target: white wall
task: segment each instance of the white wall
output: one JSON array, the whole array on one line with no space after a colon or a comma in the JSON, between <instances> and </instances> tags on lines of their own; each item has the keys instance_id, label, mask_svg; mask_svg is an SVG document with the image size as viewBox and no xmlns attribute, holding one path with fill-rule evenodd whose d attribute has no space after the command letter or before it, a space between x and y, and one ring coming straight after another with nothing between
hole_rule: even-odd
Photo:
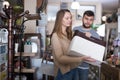
<instances>
[{"instance_id":1,"label":"white wall","mask_svg":"<svg viewBox=\"0 0 120 80\"><path fill-rule=\"evenodd\" d=\"M95 13L96 17L96 18L94 22L96 24L101 24L101 20L102 12L102 7L101 3L97 2L87 2L89 3L84 2L80 2L81 5L95 5L96 7L96 12L95 10L96 14Z\"/></svg>"},{"instance_id":2,"label":"white wall","mask_svg":"<svg viewBox=\"0 0 120 80\"><path fill-rule=\"evenodd\" d=\"M27 10L29 10L30 14L36 14L36 9L37 5L36 2L37 4L36 0L24 0L24 11ZM25 22L26 30L25 28L25 33L35 33L36 31L36 20L32 20Z\"/></svg>"}]
</instances>

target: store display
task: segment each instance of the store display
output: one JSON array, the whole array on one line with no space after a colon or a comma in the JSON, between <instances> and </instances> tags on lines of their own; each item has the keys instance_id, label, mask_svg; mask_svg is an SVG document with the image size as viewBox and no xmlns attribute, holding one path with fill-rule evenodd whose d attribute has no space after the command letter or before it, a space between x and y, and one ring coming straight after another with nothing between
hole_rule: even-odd
<instances>
[{"instance_id":1,"label":"store display","mask_svg":"<svg viewBox=\"0 0 120 80\"><path fill-rule=\"evenodd\" d=\"M7 44L1 43L0 44L0 80L5 80L7 77L7 66L6 68L7 64Z\"/></svg>"}]
</instances>

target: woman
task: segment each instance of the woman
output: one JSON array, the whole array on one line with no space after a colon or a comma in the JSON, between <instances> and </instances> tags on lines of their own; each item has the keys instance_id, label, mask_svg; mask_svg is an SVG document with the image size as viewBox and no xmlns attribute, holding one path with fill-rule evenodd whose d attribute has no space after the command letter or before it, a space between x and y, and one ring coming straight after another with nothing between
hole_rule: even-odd
<instances>
[{"instance_id":1,"label":"woman","mask_svg":"<svg viewBox=\"0 0 120 80\"><path fill-rule=\"evenodd\" d=\"M79 57L73 57L68 55L68 50L70 42L72 38L72 28L71 30L72 22L72 16L71 12L67 9L63 9L59 10L57 14L55 23L51 38L51 42L53 54L55 69L55 74L56 80L70 80L68 79L69 78L65 79L67 74L68 75L71 75L69 76L73 75L72 76L75 75L76 70L78 66L83 60L87 60L91 61L91 58L87 56ZM76 80L78 80L77 78Z\"/></svg>"}]
</instances>

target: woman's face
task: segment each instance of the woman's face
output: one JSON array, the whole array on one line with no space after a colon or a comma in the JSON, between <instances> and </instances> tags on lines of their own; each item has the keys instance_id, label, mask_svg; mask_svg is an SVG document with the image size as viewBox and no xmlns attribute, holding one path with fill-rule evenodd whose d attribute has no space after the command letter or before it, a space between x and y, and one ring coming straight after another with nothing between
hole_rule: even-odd
<instances>
[{"instance_id":1,"label":"woman's face","mask_svg":"<svg viewBox=\"0 0 120 80\"><path fill-rule=\"evenodd\" d=\"M65 12L62 23L62 27L63 26L67 27L72 25L72 16L70 12Z\"/></svg>"}]
</instances>

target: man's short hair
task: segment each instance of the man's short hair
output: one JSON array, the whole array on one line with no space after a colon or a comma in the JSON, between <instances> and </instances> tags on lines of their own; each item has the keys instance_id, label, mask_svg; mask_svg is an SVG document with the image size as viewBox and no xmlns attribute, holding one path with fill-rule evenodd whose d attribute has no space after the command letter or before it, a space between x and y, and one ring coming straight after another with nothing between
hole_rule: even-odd
<instances>
[{"instance_id":1,"label":"man's short hair","mask_svg":"<svg viewBox=\"0 0 120 80\"><path fill-rule=\"evenodd\" d=\"M88 10L84 12L83 17L86 15L89 16L94 16L94 12L90 10Z\"/></svg>"}]
</instances>

